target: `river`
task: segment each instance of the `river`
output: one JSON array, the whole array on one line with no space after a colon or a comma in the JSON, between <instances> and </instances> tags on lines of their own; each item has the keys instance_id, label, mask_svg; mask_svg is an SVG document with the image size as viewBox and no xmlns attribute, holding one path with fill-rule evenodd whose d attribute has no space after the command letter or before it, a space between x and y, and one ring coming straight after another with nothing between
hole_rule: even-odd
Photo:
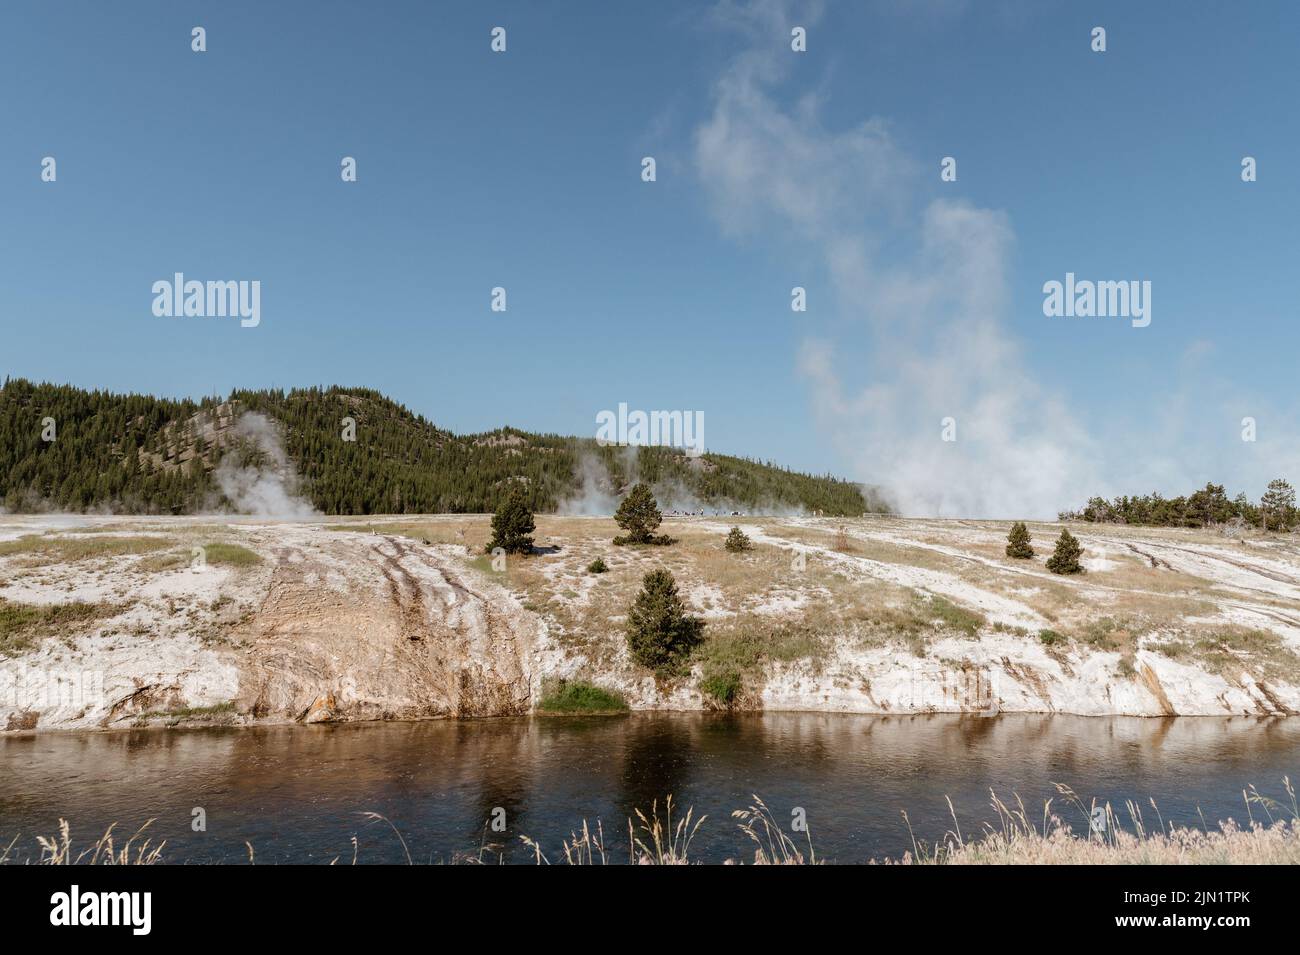
<instances>
[{"instance_id":1,"label":"river","mask_svg":"<svg viewBox=\"0 0 1300 955\"><path fill-rule=\"evenodd\" d=\"M872 716L770 713L753 715L652 714L212 729L56 733L0 737L0 848L16 835L20 859L34 854L36 834L52 835L61 816L70 821L75 845L92 841L112 822L125 833L152 817L154 839L166 839L165 862L247 862L250 842L258 863L352 862L354 834L359 862L444 862L487 841L502 844L506 862L531 859L519 836L535 838L552 861L562 858L560 840L585 820L602 821L612 862L627 860L627 816L673 793L676 804L708 816L691 846L692 859L711 862L747 856L746 842L729 815L759 795L787 827L801 811L820 857L844 863L899 855L912 845L903 810L919 839L937 840L952 824L945 796L951 798L964 834L991 819L990 789L1008 801L1017 793L1037 819L1046 798L1080 830L1085 818L1058 797L1052 783L1066 783L1085 798L1138 801L1150 827L1159 825L1148 800L1154 798L1164 819L1189 825L1247 816L1241 790L1251 784L1280 798L1283 775L1300 776L1300 719L1208 718L1094 718L1040 715L962 716ZM387 824L362 816L369 811L388 817L408 848ZM484 829L492 818L505 824L503 833Z\"/></svg>"}]
</instances>

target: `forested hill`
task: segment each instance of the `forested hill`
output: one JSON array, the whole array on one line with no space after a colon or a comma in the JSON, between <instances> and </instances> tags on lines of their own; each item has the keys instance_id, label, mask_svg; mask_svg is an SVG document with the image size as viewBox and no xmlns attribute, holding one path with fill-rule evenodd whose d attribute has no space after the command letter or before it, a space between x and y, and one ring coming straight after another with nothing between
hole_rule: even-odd
<instances>
[{"instance_id":1,"label":"forested hill","mask_svg":"<svg viewBox=\"0 0 1300 955\"><path fill-rule=\"evenodd\" d=\"M534 434L508 428L480 435L456 436L371 389L351 388L239 391L227 397L193 401L118 394L11 379L0 390L0 502L11 512L49 509L130 513L190 513L228 506L229 477L254 468L290 475L276 460L281 449L297 479L296 492L326 514L481 512L493 510L512 482L524 484L537 511L553 511L575 499L606 500L639 479L655 485L664 507L738 508L749 511L802 510L830 515L855 515L884 508L853 482L796 473L768 463L708 453L692 459L677 449L600 447L593 439ZM355 423L355 440L345 440L346 418Z\"/></svg>"}]
</instances>

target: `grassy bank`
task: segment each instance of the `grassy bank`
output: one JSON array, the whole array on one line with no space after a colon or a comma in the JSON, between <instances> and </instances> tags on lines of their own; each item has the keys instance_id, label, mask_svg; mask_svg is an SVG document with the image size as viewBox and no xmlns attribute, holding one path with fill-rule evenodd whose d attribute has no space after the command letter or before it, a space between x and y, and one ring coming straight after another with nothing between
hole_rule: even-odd
<instances>
[{"instance_id":1,"label":"grassy bank","mask_svg":"<svg viewBox=\"0 0 1300 955\"><path fill-rule=\"evenodd\" d=\"M991 800L997 822L985 825L973 839L964 836L954 814L954 827L938 842L928 846L913 839L913 850L896 860L881 860L888 864L986 865L1300 865L1300 811L1290 779L1283 779L1288 801L1281 803L1260 794L1253 785L1244 793L1245 826L1230 818L1211 827L1202 820L1201 828L1166 825L1153 799L1145 809L1130 799L1119 811L1108 803L1084 802L1068 787L1057 784L1066 816L1055 813L1052 799L1045 804L1040 818L1032 818L1018 798L1012 807L994 795ZM1077 830L1067 819L1072 815L1080 822Z\"/></svg>"},{"instance_id":2,"label":"grassy bank","mask_svg":"<svg viewBox=\"0 0 1300 955\"><path fill-rule=\"evenodd\" d=\"M558 680L548 684L544 690L544 696L537 708L539 713L553 715L601 715L627 712L629 707L622 695L581 681Z\"/></svg>"}]
</instances>

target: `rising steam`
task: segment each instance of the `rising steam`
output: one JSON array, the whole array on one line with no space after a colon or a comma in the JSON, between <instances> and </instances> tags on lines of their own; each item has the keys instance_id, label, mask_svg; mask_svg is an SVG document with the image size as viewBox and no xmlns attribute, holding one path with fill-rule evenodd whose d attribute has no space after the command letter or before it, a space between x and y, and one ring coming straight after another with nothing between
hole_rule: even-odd
<instances>
[{"instance_id":1,"label":"rising steam","mask_svg":"<svg viewBox=\"0 0 1300 955\"><path fill-rule=\"evenodd\" d=\"M252 454L230 453L224 456L212 475L229 506L239 514L288 519L302 519L320 515L318 511L298 493L298 478L285 452L279 432L274 422L259 413L247 412L240 417L235 427L235 433L251 447Z\"/></svg>"}]
</instances>

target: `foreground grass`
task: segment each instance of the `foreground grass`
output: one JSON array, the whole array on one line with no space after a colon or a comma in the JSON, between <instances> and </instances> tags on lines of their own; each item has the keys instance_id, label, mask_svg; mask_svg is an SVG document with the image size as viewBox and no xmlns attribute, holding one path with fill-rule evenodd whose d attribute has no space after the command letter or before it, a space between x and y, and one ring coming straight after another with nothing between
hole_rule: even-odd
<instances>
[{"instance_id":1,"label":"foreground grass","mask_svg":"<svg viewBox=\"0 0 1300 955\"><path fill-rule=\"evenodd\" d=\"M997 864L1034 865L1169 865L1300 864L1300 812L1290 778L1283 778L1289 805L1264 797L1252 786L1243 794L1249 823L1244 828L1230 818L1212 829L1203 823L1201 829L1164 824L1154 799L1149 806L1158 823L1153 830L1139 805L1128 800L1121 814L1109 804L1084 803L1070 788L1056 784L1066 803L1081 813L1083 836L1077 835L1068 822L1052 812L1052 799L1046 802L1040 822L1031 818L1017 798L1014 809L992 794L991 799L998 823L985 825L977 838L966 840L954 815L954 827L938 843L928 846L913 840L913 850L897 860L884 860L886 864L986 865Z\"/></svg>"},{"instance_id":2,"label":"foreground grass","mask_svg":"<svg viewBox=\"0 0 1300 955\"><path fill-rule=\"evenodd\" d=\"M1284 778L1285 804L1261 795L1253 786L1243 792L1248 823L1242 827L1230 818L1211 830L1203 821L1200 829L1164 823L1153 800L1150 805L1158 824L1151 829L1138 804L1127 802L1121 815L1110 804L1086 803L1065 785L1056 785L1065 805L1080 813L1082 836L1053 811L1053 799L1044 804L1041 819L1032 818L1017 797L1014 808L991 793L996 820L968 839L953 812L953 828L938 842L928 845L912 838L913 848L898 858L872 859L871 864L898 865L1149 865L1300 864L1300 809L1290 778ZM683 816L670 795L661 806L656 799L647 814L639 809L627 821L627 863L638 865L692 865L691 845L708 818L688 809ZM754 795L749 806L731 813L745 851L727 864L786 865L821 865L810 830L793 839L761 799ZM61 819L57 837L38 837L39 857L20 860L14 851L18 837L0 850L0 864L26 862L41 864L154 864L162 861L163 842L153 845L145 835L152 819L120 845L115 845L112 826L94 845L75 853L66 821ZM560 842L560 850L550 853L538 840L526 835L519 837L535 864L604 865L619 862L607 844L602 824L585 821ZM477 851L454 854L452 864L490 864L504 862L503 845L488 843L486 836ZM367 821L385 824L399 841L408 864L414 864L406 840L390 820L376 812L361 813ZM352 865L358 862L358 840L352 836ZM253 847L248 846L249 862L256 862Z\"/></svg>"},{"instance_id":3,"label":"foreground grass","mask_svg":"<svg viewBox=\"0 0 1300 955\"><path fill-rule=\"evenodd\" d=\"M115 825L111 826L98 841L84 849L74 850L67 820L60 819L58 834L52 837L37 837L39 856L34 862L41 865L152 865L160 862L165 841L153 844L146 832L154 820L147 821L123 842L118 844L114 833ZM17 841L17 837L7 845L0 848L0 865L19 862L13 853Z\"/></svg>"}]
</instances>

